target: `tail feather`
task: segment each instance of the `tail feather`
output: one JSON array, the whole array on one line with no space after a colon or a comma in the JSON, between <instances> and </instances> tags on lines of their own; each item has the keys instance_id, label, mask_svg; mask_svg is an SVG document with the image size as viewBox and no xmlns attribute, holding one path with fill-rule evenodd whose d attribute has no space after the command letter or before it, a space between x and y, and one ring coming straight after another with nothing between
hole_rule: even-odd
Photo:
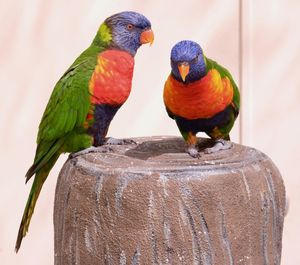
<instances>
[{"instance_id":1,"label":"tail feather","mask_svg":"<svg viewBox=\"0 0 300 265\"><path fill-rule=\"evenodd\" d=\"M33 164L28 170L25 176L26 180L25 179L25 184L29 181L32 176L37 172L37 164Z\"/></svg>"},{"instance_id":2,"label":"tail feather","mask_svg":"<svg viewBox=\"0 0 300 265\"><path fill-rule=\"evenodd\" d=\"M38 171L36 171L32 174L36 173L30 192L22 218L19 229L15 247L15 250L17 253L21 245L22 240L25 236L28 230L31 218L33 214L36 203L44 182L49 174L50 171L59 157L60 153L58 152L51 157L47 164L45 164L43 168Z\"/></svg>"},{"instance_id":3,"label":"tail feather","mask_svg":"<svg viewBox=\"0 0 300 265\"><path fill-rule=\"evenodd\" d=\"M61 138L54 142L49 144L49 143L42 144L38 146L37 153L36 157L34 163L28 170L25 176L26 180L25 183L27 183L32 176L37 172L41 170L48 162L59 150L63 144L64 140L65 139ZM42 152L43 156L40 156L40 151ZM38 160L36 160L37 156L38 158ZM46 150L42 150L45 149L46 146Z\"/></svg>"},{"instance_id":4,"label":"tail feather","mask_svg":"<svg viewBox=\"0 0 300 265\"><path fill-rule=\"evenodd\" d=\"M223 138L225 139L223 140L227 140L230 141L231 139L230 140L230 135L229 134Z\"/></svg>"},{"instance_id":5,"label":"tail feather","mask_svg":"<svg viewBox=\"0 0 300 265\"><path fill-rule=\"evenodd\" d=\"M37 199L42 187L44 181L40 181L40 176L37 174L34 182L31 189L27 202L23 215L19 229L16 243L15 248L15 250L17 253L21 245L22 240L25 236L28 230L29 225L34 209Z\"/></svg>"}]
</instances>

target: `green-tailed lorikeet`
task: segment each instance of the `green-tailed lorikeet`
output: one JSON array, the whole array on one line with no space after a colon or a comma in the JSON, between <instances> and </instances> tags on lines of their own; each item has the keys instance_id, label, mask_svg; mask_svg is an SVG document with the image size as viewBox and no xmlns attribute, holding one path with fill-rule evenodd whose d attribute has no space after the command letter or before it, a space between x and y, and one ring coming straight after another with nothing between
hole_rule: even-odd
<instances>
[{"instance_id":1,"label":"green-tailed lorikeet","mask_svg":"<svg viewBox=\"0 0 300 265\"><path fill-rule=\"evenodd\" d=\"M27 232L36 202L44 182L61 153L68 152L77 152L92 146L98 146L103 144L111 121L118 110L130 95L134 65L134 57L139 47L143 44L153 42L154 37L149 20L141 14L133 12L121 12L106 19L101 25L91 45L80 55L63 75L55 86L40 123L37 139L37 148L33 164L26 174L26 183L34 174L35 176L20 226L15 248L17 252L20 247L22 239Z\"/></svg>"},{"instance_id":2,"label":"green-tailed lorikeet","mask_svg":"<svg viewBox=\"0 0 300 265\"><path fill-rule=\"evenodd\" d=\"M180 131L184 139L188 145L188 153L193 157L197 157L200 155L197 146L197 141L196 134L199 132L204 132L213 139L215 140L215 145L205 150L206 154L231 147L230 139L229 134L239 113L240 101L240 97L238 88L228 70L223 67L216 62L204 56L202 49L198 44L192 41L181 41L172 48L171 55L171 65L172 71L165 84L164 91L164 101L168 115L175 120Z\"/></svg>"}]
</instances>

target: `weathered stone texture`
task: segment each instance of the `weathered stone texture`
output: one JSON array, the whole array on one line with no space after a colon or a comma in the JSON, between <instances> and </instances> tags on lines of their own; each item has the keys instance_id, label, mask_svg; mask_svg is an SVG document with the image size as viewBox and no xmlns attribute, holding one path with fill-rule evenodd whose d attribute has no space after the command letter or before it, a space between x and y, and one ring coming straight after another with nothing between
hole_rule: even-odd
<instances>
[{"instance_id":1,"label":"weathered stone texture","mask_svg":"<svg viewBox=\"0 0 300 265\"><path fill-rule=\"evenodd\" d=\"M184 152L184 143L180 138L160 137L136 138L138 145L112 146L108 152L83 155L67 161L59 176L56 192L54 220L55 232L55 265L76 264L188 264L209 264L226 265L235 264L269 265L280 264L282 234L285 205L285 192L282 179L277 169L268 157L255 149L235 144L231 150L221 151L215 154L204 155L199 159L193 159ZM103 150L108 147L99 147Z\"/></svg>"}]
</instances>

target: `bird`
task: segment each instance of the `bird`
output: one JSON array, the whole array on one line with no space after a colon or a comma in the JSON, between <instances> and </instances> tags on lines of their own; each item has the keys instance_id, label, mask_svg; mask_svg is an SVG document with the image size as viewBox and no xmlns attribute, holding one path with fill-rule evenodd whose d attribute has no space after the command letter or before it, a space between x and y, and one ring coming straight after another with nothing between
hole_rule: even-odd
<instances>
[{"instance_id":1,"label":"bird","mask_svg":"<svg viewBox=\"0 0 300 265\"><path fill-rule=\"evenodd\" d=\"M53 90L39 125L36 151L33 163L25 175L26 183L35 175L19 228L14 251L18 252L22 241L28 230L36 202L47 176L61 154L81 152L105 144L107 131L114 116L130 95L134 65L134 57L140 46L147 43L152 44L154 37L150 21L142 14L130 11L125 11L113 15L105 19L98 29L96 34L90 46L79 55L58 81ZM121 140L113 143L122 144Z\"/></svg>"},{"instance_id":2,"label":"bird","mask_svg":"<svg viewBox=\"0 0 300 265\"><path fill-rule=\"evenodd\" d=\"M196 136L198 132L203 132L213 139L214 146L205 149L203 153L214 153L219 151L228 149L232 147L229 134L239 113L240 105L240 95L239 90L230 72L224 67L213 60L205 56L201 47L197 42L190 40L182 40L175 44L171 51L171 71L164 85L163 98L168 116L175 121L180 132L187 145L187 153L191 156L196 158L201 156L198 146L198 140Z\"/></svg>"}]
</instances>

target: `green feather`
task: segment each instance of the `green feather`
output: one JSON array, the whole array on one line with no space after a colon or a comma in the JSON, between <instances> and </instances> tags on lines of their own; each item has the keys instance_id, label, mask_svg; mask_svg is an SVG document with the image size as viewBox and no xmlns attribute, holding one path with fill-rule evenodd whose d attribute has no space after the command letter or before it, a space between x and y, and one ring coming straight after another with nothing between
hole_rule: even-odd
<instances>
[{"instance_id":1,"label":"green feather","mask_svg":"<svg viewBox=\"0 0 300 265\"><path fill-rule=\"evenodd\" d=\"M50 160L48 160L46 165L41 170L36 172L36 175L30 191L30 192L26 205L22 218L19 229L15 247L16 252L18 251L21 245L22 240L28 231L29 226L32 215L34 211L34 208L43 184L47 177L49 173L49 172L57 160L59 156L59 153L56 153L56 154L52 156Z\"/></svg>"},{"instance_id":2,"label":"green feather","mask_svg":"<svg viewBox=\"0 0 300 265\"><path fill-rule=\"evenodd\" d=\"M232 76L228 70L222 66L217 63L217 62L205 57L206 66L208 71L212 69L216 69L220 74L221 78L227 77L230 81L232 85L233 89L233 96L232 103L234 108L234 112L232 112L230 117L230 121L226 126L218 127L218 131L224 136L224 139L229 139L229 134L234 124L235 120L239 113L240 105L240 95L239 90ZM214 138L214 134L207 132L212 138Z\"/></svg>"},{"instance_id":3,"label":"green feather","mask_svg":"<svg viewBox=\"0 0 300 265\"><path fill-rule=\"evenodd\" d=\"M229 79L233 87L234 92L233 95L233 102L235 106L237 113L238 114L240 107L240 95L239 90L232 76L228 70L222 66L217 63L217 62L205 57L205 59L207 70L208 71L214 68L215 69L220 73L221 78L226 77Z\"/></svg>"},{"instance_id":4,"label":"green feather","mask_svg":"<svg viewBox=\"0 0 300 265\"><path fill-rule=\"evenodd\" d=\"M108 45L112 42L112 35L110 30L108 26L104 23L99 27L99 29L93 41L93 44L99 46L103 46L103 44Z\"/></svg>"},{"instance_id":5,"label":"green feather","mask_svg":"<svg viewBox=\"0 0 300 265\"><path fill-rule=\"evenodd\" d=\"M107 26L103 23L100 27L93 42L90 47L83 52L74 62L59 80L55 86L45 110L40 123L37 139L37 147L33 165L29 169L26 175L26 183L35 173L35 177L23 215L18 234L16 245L16 252L19 249L23 238L27 232L37 199L42 188L42 186L48 175L61 153L66 152L76 152L92 145L92 137L88 135L86 129L83 125L90 107L89 81L97 63L97 55L108 47L112 39L111 33Z\"/></svg>"}]
</instances>

